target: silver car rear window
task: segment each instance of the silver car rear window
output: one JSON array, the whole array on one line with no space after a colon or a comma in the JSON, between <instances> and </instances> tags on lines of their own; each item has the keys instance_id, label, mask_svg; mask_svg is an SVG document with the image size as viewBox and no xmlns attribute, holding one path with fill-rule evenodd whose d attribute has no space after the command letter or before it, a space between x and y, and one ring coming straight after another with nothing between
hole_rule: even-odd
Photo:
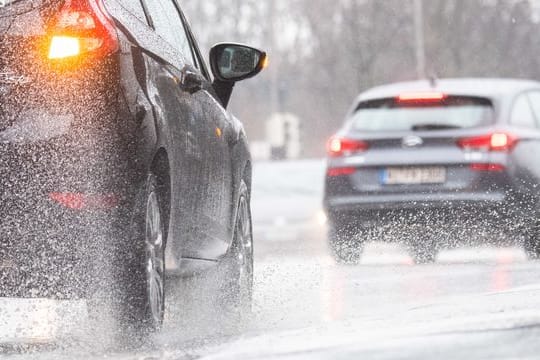
<instances>
[{"instance_id":1,"label":"silver car rear window","mask_svg":"<svg viewBox=\"0 0 540 360\"><path fill-rule=\"evenodd\" d=\"M383 99L366 102L360 104L350 119L350 125L353 130L368 132L436 130L474 128L491 124L495 121L493 105L490 100L482 98L460 97L447 97L439 101L428 100L408 101L401 101L397 98Z\"/></svg>"}]
</instances>

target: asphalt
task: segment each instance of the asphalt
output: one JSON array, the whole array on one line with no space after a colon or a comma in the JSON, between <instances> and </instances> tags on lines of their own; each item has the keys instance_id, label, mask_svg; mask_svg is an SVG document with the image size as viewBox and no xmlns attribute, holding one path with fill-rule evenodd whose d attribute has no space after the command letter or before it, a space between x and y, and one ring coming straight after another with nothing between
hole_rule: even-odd
<instances>
[{"instance_id":1,"label":"asphalt","mask_svg":"<svg viewBox=\"0 0 540 360\"><path fill-rule=\"evenodd\" d=\"M170 286L165 329L152 340L151 346L137 350L118 349L109 344L106 324L87 324L84 302L56 302L45 300L0 299L0 358L17 359L207 359L474 359L540 359L540 262L528 260L521 248L470 247L442 251L433 265L415 265L405 247L396 244L370 243L359 265L337 265L326 248L324 217L317 206L321 188L315 187L295 198L294 193L270 186L266 176L254 179L258 190L263 193L255 203L256 264L253 314L239 326L234 326L221 316L221 309L213 307L211 285L187 280ZM315 161L290 164L263 164L256 174L275 174L293 169L307 173L313 183L313 174L322 174L323 162ZM296 201L307 206L294 206L294 216L288 216L289 203ZM272 203L264 202L267 191L273 192Z\"/></svg>"}]
</instances>

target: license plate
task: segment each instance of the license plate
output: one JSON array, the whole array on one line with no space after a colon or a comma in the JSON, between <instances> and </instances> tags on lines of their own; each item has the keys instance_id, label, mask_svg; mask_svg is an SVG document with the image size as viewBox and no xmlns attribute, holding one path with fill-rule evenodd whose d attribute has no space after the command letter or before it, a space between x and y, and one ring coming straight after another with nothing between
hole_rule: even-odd
<instances>
[{"instance_id":1,"label":"license plate","mask_svg":"<svg viewBox=\"0 0 540 360\"><path fill-rule=\"evenodd\" d=\"M446 168L442 167L412 167L408 168L388 168L383 170L381 178L383 185L402 185L425 184L440 184L446 182Z\"/></svg>"}]
</instances>

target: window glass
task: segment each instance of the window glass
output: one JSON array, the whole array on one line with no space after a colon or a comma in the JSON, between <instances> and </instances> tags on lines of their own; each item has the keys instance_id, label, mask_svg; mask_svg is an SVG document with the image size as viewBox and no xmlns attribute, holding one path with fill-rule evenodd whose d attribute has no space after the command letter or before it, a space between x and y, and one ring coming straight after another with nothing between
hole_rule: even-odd
<instances>
[{"instance_id":1,"label":"window glass","mask_svg":"<svg viewBox=\"0 0 540 360\"><path fill-rule=\"evenodd\" d=\"M172 0L147 0L146 4L154 25L156 32L165 40L179 51L184 57L188 64L195 65L188 36L179 13Z\"/></svg>"},{"instance_id":2,"label":"window glass","mask_svg":"<svg viewBox=\"0 0 540 360\"><path fill-rule=\"evenodd\" d=\"M530 104L529 100L526 95L520 95L516 100L513 107L511 117L511 123L514 125L524 127L532 128L536 127L536 120Z\"/></svg>"},{"instance_id":3,"label":"window glass","mask_svg":"<svg viewBox=\"0 0 540 360\"><path fill-rule=\"evenodd\" d=\"M131 13L141 20L146 21L144 10L140 1L138 0L124 0L120 1L122 7L126 9Z\"/></svg>"},{"instance_id":4,"label":"window glass","mask_svg":"<svg viewBox=\"0 0 540 360\"><path fill-rule=\"evenodd\" d=\"M433 102L405 104L398 102L393 99L383 99L361 104L353 116L351 125L354 130L368 132L437 130L471 128L491 124L494 120L494 111L491 103L488 99L457 97L450 97L441 102Z\"/></svg>"},{"instance_id":5,"label":"window glass","mask_svg":"<svg viewBox=\"0 0 540 360\"><path fill-rule=\"evenodd\" d=\"M540 91L535 91L530 93L529 92L529 97L531 105L536 116L537 121L536 123L538 128L539 124L538 119L540 119Z\"/></svg>"}]
</instances>

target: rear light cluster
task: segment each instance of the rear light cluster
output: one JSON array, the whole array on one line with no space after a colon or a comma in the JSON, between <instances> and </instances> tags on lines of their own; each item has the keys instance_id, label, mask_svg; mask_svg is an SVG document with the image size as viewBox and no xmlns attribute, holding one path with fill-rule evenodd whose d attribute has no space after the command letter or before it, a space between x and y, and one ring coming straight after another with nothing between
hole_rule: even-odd
<instances>
[{"instance_id":1,"label":"rear light cluster","mask_svg":"<svg viewBox=\"0 0 540 360\"><path fill-rule=\"evenodd\" d=\"M519 141L517 137L508 133L498 132L492 134L460 139L457 141L457 145L464 150L469 150L495 152L511 152ZM366 151L370 147L367 142L359 140L353 140L336 136L328 140L327 149L329 157L338 157L347 156ZM505 170L505 166L501 164L481 163L474 163L469 167L475 171L501 172ZM331 177L347 176L355 173L356 169L353 167L341 167L339 168L332 168L328 170L327 175ZM418 100L419 96L417 93L410 99ZM434 94L432 100L436 99Z\"/></svg>"},{"instance_id":2,"label":"rear light cluster","mask_svg":"<svg viewBox=\"0 0 540 360\"><path fill-rule=\"evenodd\" d=\"M113 25L113 21L107 13L101 0L66 0L63 6L51 25L49 30L48 59L55 60L73 58L83 55L90 57L102 57L110 54L114 52L118 49L118 39Z\"/></svg>"},{"instance_id":3,"label":"rear light cluster","mask_svg":"<svg viewBox=\"0 0 540 360\"><path fill-rule=\"evenodd\" d=\"M461 139L457 141L458 146L466 150L471 150L493 152L498 152L509 153L514 149L519 140L517 137L511 134L502 132L498 132L496 133L480 136ZM506 168L503 164L489 163L474 163L470 165L470 169L474 171L489 172L503 172Z\"/></svg>"},{"instance_id":4,"label":"rear light cluster","mask_svg":"<svg viewBox=\"0 0 540 360\"><path fill-rule=\"evenodd\" d=\"M327 171L327 176L332 177L337 177L353 175L356 171L356 168L352 167L341 167L337 168L329 168Z\"/></svg>"},{"instance_id":5,"label":"rear light cluster","mask_svg":"<svg viewBox=\"0 0 540 360\"><path fill-rule=\"evenodd\" d=\"M513 150L517 143L519 139L515 136L507 133L495 133L487 135L461 139L457 141L458 146L464 149L469 150L480 150L494 152L509 152Z\"/></svg>"},{"instance_id":6,"label":"rear light cluster","mask_svg":"<svg viewBox=\"0 0 540 360\"><path fill-rule=\"evenodd\" d=\"M474 171L489 172L501 172L505 170L506 168L505 166L501 164L481 163L474 163L470 165L470 169Z\"/></svg>"},{"instance_id":7,"label":"rear light cluster","mask_svg":"<svg viewBox=\"0 0 540 360\"><path fill-rule=\"evenodd\" d=\"M361 152L368 150L369 146L366 142L358 140L354 140L338 137L332 137L328 142L327 147L327 152L330 157L337 157L346 156Z\"/></svg>"},{"instance_id":8,"label":"rear light cluster","mask_svg":"<svg viewBox=\"0 0 540 360\"><path fill-rule=\"evenodd\" d=\"M78 193L67 193L55 192L49 194L50 199L54 202L66 208L73 210L98 210L111 209L116 207L119 205L120 201L119 197L114 194L106 194L102 195Z\"/></svg>"}]
</instances>

